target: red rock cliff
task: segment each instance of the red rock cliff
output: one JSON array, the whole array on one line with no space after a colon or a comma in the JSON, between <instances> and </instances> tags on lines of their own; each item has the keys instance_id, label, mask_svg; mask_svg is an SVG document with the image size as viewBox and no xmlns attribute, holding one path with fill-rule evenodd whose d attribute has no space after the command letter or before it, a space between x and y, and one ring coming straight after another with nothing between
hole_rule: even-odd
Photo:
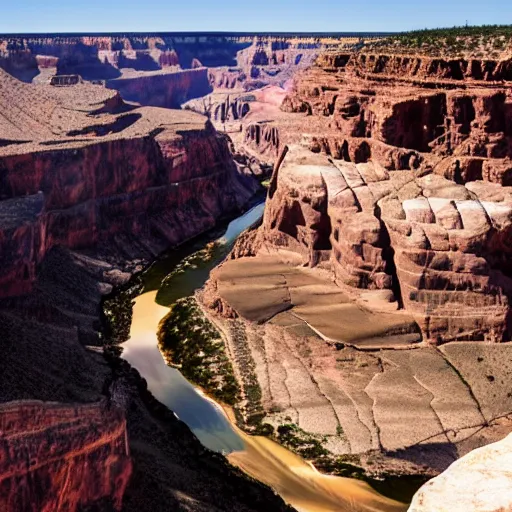
<instances>
[{"instance_id":1,"label":"red rock cliff","mask_svg":"<svg viewBox=\"0 0 512 512\"><path fill-rule=\"evenodd\" d=\"M0 509L13 512L51 512L62 510L72 512L100 505L109 510L121 510L123 495L129 480L132 466L129 456L125 421L121 413L114 410L107 410L103 404L80 405L66 405L33 401L20 401L0 405Z\"/></svg>"},{"instance_id":2,"label":"red rock cliff","mask_svg":"<svg viewBox=\"0 0 512 512\"><path fill-rule=\"evenodd\" d=\"M257 182L239 172L230 152L227 139L216 132L206 118L190 112L150 108L132 110L130 114L113 115L106 113L100 118L104 124L91 125L91 116L84 114L84 126L74 117L72 125L61 135L52 135L56 140L49 140L53 118L62 124L58 116L41 116L38 131L12 106L12 98L5 108L5 114L19 129L8 132L4 147L0 147L0 207L3 214L0 222L1 296L21 294L29 290L37 268L50 248L59 244L72 249L95 247L99 244L119 244L125 252L148 252L154 256L170 245L178 244L212 227L219 218L242 207L257 189ZM19 107L27 109L33 102L31 85L22 84L18 92ZM76 85L75 94L104 94L104 88ZM41 137L33 142L24 142L31 137ZM60 109L57 102L49 106L53 109ZM41 106L42 113L52 109ZM78 125L84 128L68 129Z\"/></svg>"},{"instance_id":3,"label":"red rock cliff","mask_svg":"<svg viewBox=\"0 0 512 512\"><path fill-rule=\"evenodd\" d=\"M269 116L249 114L243 142L250 150L277 160L262 228L253 241L253 247L284 248L301 254L305 264L328 266L339 284L352 290L370 290L383 301L393 301L414 314L426 340L436 343L457 340L507 340L511 338L512 260L512 131L508 116L512 103L512 90L505 60L492 67L503 82L489 84L495 77L441 75L439 70L451 69L449 62L433 64L429 58L416 60L424 71L413 72L411 60L375 59L363 54L328 53L318 59L316 66L296 76L293 87L281 106L281 112L269 121ZM283 159L277 159L287 144L292 149ZM255 252L245 248L240 254Z\"/></svg>"},{"instance_id":4,"label":"red rock cliff","mask_svg":"<svg viewBox=\"0 0 512 512\"><path fill-rule=\"evenodd\" d=\"M401 171L389 172L376 163L357 164L333 160L294 145L276 167L271 184L262 227L252 242L253 252L264 246L268 250L283 249L301 254L304 264L329 267L337 283L354 295L363 297L366 289L372 291L374 304L382 300L383 305L394 301L413 314L426 340L435 343L465 339L496 341L509 338L512 334L510 322L512 290L512 190L508 187L474 181L462 186L435 174L415 171Z\"/></svg>"}]
</instances>

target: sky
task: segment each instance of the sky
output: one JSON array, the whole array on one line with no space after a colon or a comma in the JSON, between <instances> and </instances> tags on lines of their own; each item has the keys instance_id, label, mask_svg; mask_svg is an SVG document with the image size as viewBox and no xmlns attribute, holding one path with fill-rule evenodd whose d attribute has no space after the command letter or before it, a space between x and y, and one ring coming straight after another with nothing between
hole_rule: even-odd
<instances>
[{"instance_id":1,"label":"sky","mask_svg":"<svg viewBox=\"0 0 512 512\"><path fill-rule=\"evenodd\" d=\"M512 24L512 0L506 0L328 0L98 0L1 0L0 13L0 33L97 32L199 31L294 32L401 31L469 24Z\"/></svg>"}]
</instances>

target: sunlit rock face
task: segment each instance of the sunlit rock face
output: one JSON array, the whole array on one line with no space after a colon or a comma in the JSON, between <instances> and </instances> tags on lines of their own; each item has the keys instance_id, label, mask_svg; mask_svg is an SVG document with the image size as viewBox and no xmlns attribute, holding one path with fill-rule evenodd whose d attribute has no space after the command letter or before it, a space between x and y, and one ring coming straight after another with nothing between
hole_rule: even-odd
<instances>
[{"instance_id":1,"label":"sunlit rock face","mask_svg":"<svg viewBox=\"0 0 512 512\"><path fill-rule=\"evenodd\" d=\"M512 189L478 180L461 185L433 173L423 175L414 171L389 172L377 163L371 162L357 164L329 158L292 145L274 172L262 227L252 241L254 249L244 251L252 253L264 246L300 253L304 264L311 266L328 265L338 285L361 293L365 290L375 291L375 296L397 304L413 314L421 329L425 340L435 343L467 339L476 340L499 341L509 336L507 321L510 314L509 298L512 292L512 276L510 267L512 227Z\"/></svg>"},{"instance_id":2,"label":"sunlit rock face","mask_svg":"<svg viewBox=\"0 0 512 512\"><path fill-rule=\"evenodd\" d=\"M0 509L7 511L28 511L49 512L64 510L72 512L87 509L121 511L122 499L132 471L132 464L129 456L125 418L120 411L106 409L105 404L62 404L31 401L18 401L0 405Z\"/></svg>"},{"instance_id":3,"label":"sunlit rock face","mask_svg":"<svg viewBox=\"0 0 512 512\"><path fill-rule=\"evenodd\" d=\"M296 74L278 113L259 115L253 104L243 129L243 144L253 152L277 162L263 226L255 240L299 253L310 266L328 261L338 284L355 289L370 290L414 314L425 340L434 343L469 340L497 342L510 339L512 329L510 307L512 292L511 242L512 126L509 119L512 108L510 62L447 61L418 56L392 56L338 51L322 53L312 67ZM504 87L495 87L498 79Z\"/></svg>"},{"instance_id":4,"label":"sunlit rock face","mask_svg":"<svg viewBox=\"0 0 512 512\"><path fill-rule=\"evenodd\" d=\"M409 509L410 512L507 512L512 510L512 434L503 440L475 450L455 462L443 473L425 484L416 494Z\"/></svg>"}]
</instances>

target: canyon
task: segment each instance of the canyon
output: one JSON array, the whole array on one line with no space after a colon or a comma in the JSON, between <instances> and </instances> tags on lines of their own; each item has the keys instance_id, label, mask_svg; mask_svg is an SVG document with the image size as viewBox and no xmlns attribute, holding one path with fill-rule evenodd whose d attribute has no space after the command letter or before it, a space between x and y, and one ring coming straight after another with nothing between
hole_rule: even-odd
<instances>
[{"instance_id":1,"label":"canyon","mask_svg":"<svg viewBox=\"0 0 512 512\"><path fill-rule=\"evenodd\" d=\"M116 369L103 355L102 299L115 288L122 286L164 251L213 228L221 220L242 210L260 189L258 180L242 171L242 165L233 159L227 137L217 132L206 118L191 112L139 106L125 102L119 92L73 75L53 75L48 82L25 83L0 69L0 192L1 228L0 327L2 331L1 397L6 409L0 413L7 428L2 428L2 502L7 510L128 510L152 501L145 490L157 487L153 509L194 502L194 510L209 510L216 504L239 510L258 510L270 503L278 510L288 509L273 492L236 472L221 458L203 448L186 426L153 399L136 371L122 366ZM26 480L25 494L18 491ZM37 429L29 421L39 422Z\"/></svg>"},{"instance_id":2,"label":"canyon","mask_svg":"<svg viewBox=\"0 0 512 512\"><path fill-rule=\"evenodd\" d=\"M320 442L327 455L309 458L322 472L337 475L345 463L370 477L413 475L435 476L460 457L506 437L511 427L512 401L509 383L512 317L512 53L485 59L463 56L451 59L389 52L378 43L386 34L335 35L179 34L0 36L0 324L3 354L0 363L0 502L6 510L224 510L292 510L272 489L252 479L203 446L179 418L155 399L140 372L118 356L131 318L131 299L142 290L138 275L164 253L196 238L252 205L269 187L262 223L245 232L196 297L206 319L218 329L241 390L237 423L247 432L290 425ZM104 300L118 295L124 309L115 312L122 338L113 343L105 329ZM241 453L229 456L240 467L251 466ZM415 512L428 498L428 488L411 505ZM443 476L431 491L442 494ZM250 398L255 381L261 398Z\"/></svg>"},{"instance_id":3,"label":"canyon","mask_svg":"<svg viewBox=\"0 0 512 512\"><path fill-rule=\"evenodd\" d=\"M501 439L511 431L510 373L512 274L511 101L510 52L501 59L445 61L427 56L374 54L366 47L360 52L325 51L308 70L296 74L283 97L269 85L253 96L240 128L229 131L233 140L253 156L274 164L262 226L242 235L227 260L212 272L210 281L197 296L225 338L245 397L240 404L243 425L250 430L256 416L268 431L289 423L320 440L329 455L316 457L314 465L336 474L336 463L355 463L374 476L384 472L436 474L473 449ZM248 399L255 380L262 395L254 404Z\"/></svg>"}]
</instances>

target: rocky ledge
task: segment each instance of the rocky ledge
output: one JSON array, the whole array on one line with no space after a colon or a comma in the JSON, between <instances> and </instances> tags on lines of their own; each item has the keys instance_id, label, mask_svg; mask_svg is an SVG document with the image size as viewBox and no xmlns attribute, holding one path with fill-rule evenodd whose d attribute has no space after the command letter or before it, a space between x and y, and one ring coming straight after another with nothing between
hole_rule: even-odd
<instances>
[{"instance_id":1,"label":"rocky ledge","mask_svg":"<svg viewBox=\"0 0 512 512\"><path fill-rule=\"evenodd\" d=\"M512 256L512 189L481 181L472 181L461 186L437 174L420 170L391 172L374 162L359 164L331 159L299 147L292 147L276 166L271 183L263 224L255 236L251 251L285 249L300 255L301 263L310 267L321 266L331 270L334 281L343 289L360 300L387 309L404 309L412 315L419 326L424 340L433 343L461 340L509 341L512 288L511 260ZM336 340L335 332L329 330L326 335ZM342 336L337 341L350 341Z\"/></svg>"},{"instance_id":2,"label":"rocky ledge","mask_svg":"<svg viewBox=\"0 0 512 512\"><path fill-rule=\"evenodd\" d=\"M55 89L50 86L22 84L0 70L0 79L4 85L0 99L6 125L0 150L0 207L4 213L0 227L2 297L23 294L30 290L36 276L36 269L51 248L58 245L74 249L90 249L126 259L149 258L210 228L223 216L239 211L258 189L258 181L240 171L230 152L228 139L217 133L207 119L194 113L151 108L134 108L125 104L117 93L96 85L80 84L68 89Z\"/></svg>"},{"instance_id":3,"label":"rocky ledge","mask_svg":"<svg viewBox=\"0 0 512 512\"><path fill-rule=\"evenodd\" d=\"M440 512L458 512L475 511L498 512L512 510L512 434L503 440L475 450L451 465L446 471L423 486L415 496L408 512L429 512L434 510Z\"/></svg>"}]
</instances>

